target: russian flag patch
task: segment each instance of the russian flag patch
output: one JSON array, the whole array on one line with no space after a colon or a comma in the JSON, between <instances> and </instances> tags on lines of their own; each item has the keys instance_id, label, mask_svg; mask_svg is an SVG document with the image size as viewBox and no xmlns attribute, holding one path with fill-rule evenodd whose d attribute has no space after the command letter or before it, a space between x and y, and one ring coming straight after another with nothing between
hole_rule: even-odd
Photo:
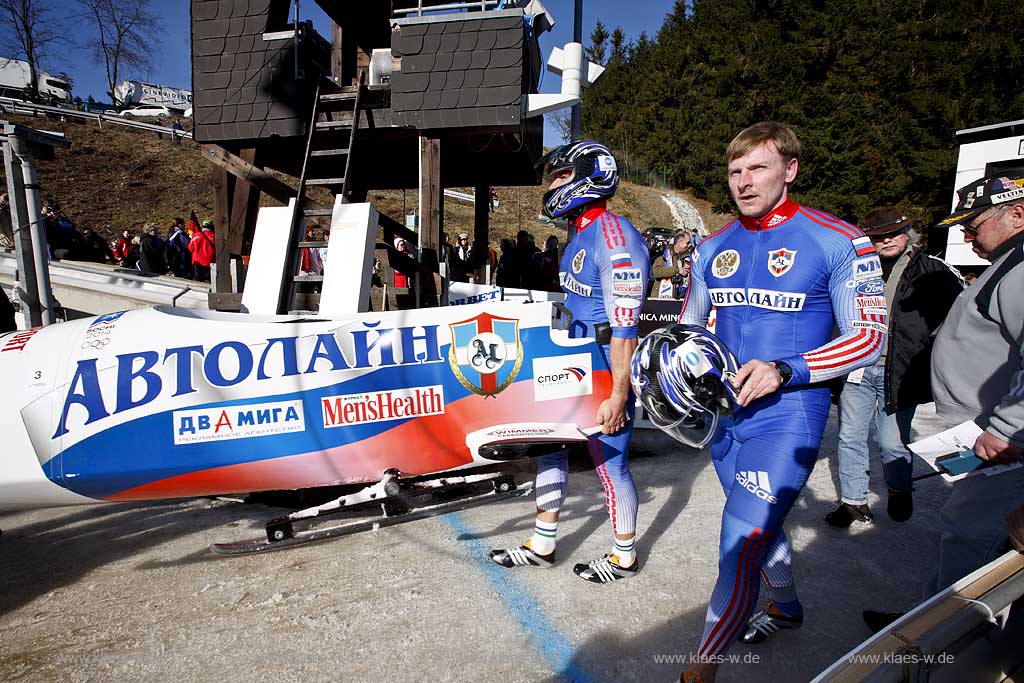
<instances>
[{"instance_id":1,"label":"russian flag patch","mask_svg":"<svg viewBox=\"0 0 1024 683\"><path fill-rule=\"evenodd\" d=\"M859 237L852 240L853 245L857 256L862 256L875 253L875 249L869 237L865 235Z\"/></svg>"},{"instance_id":2,"label":"russian flag patch","mask_svg":"<svg viewBox=\"0 0 1024 683\"><path fill-rule=\"evenodd\" d=\"M631 256L627 253L620 253L614 254L610 258L613 268L632 267L632 263Z\"/></svg>"}]
</instances>

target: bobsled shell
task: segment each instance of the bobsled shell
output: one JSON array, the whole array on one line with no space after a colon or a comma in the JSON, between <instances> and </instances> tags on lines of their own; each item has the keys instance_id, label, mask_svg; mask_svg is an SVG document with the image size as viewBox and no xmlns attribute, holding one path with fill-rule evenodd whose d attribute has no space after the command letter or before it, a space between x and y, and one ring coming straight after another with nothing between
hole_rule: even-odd
<instances>
[{"instance_id":1,"label":"bobsled shell","mask_svg":"<svg viewBox=\"0 0 1024 683\"><path fill-rule=\"evenodd\" d=\"M0 351L0 375L15 373L14 365L44 368L49 384L18 392L12 425L32 447L28 455L44 482L93 500L130 500L307 487L376 481L386 469L396 469L409 476L474 465L465 435L491 426L545 421L586 429L593 427L600 400L610 392L611 378L599 347L590 340L555 340L550 330L551 304L492 303L464 307L360 314L338 319L302 321L286 317L258 317L166 309L141 309L48 327L19 349L20 363L11 364Z\"/></svg>"}]
</instances>

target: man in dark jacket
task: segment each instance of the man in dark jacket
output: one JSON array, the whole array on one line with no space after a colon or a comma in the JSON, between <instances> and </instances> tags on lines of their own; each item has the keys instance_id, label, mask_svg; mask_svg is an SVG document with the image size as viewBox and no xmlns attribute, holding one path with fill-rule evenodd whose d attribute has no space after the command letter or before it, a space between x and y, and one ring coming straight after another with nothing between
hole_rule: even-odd
<instances>
[{"instance_id":1,"label":"man in dark jacket","mask_svg":"<svg viewBox=\"0 0 1024 683\"><path fill-rule=\"evenodd\" d=\"M868 482L868 432L870 423L874 421L877 443L888 492L887 512L894 521L906 521L912 515L911 456L905 445L910 439L910 429L917 404L931 402L930 365L933 336L964 286L959 274L943 261L928 255L915 246L911 229L914 222L894 206L871 210L864 218L860 227L871 239L881 262L884 291L860 291L860 287L878 287L868 281L852 281L860 294L856 302L869 316L873 307L882 315L888 314L887 344L878 363L848 375L839 403L840 419L839 447L837 453L841 500L838 508L824 518L833 527L846 528L855 522L868 523L873 519L867 504Z\"/></svg>"},{"instance_id":2,"label":"man in dark jacket","mask_svg":"<svg viewBox=\"0 0 1024 683\"><path fill-rule=\"evenodd\" d=\"M169 230L166 243L166 260L168 269L177 277L187 278L191 276L192 272L191 254L189 250L190 238L185 230L183 218L176 218Z\"/></svg>"},{"instance_id":3,"label":"man in dark jacket","mask_svg":"<svg viewBox=\"0 0 1024 683\"><path fill-rule=\"evenodd\" d=\"M89 227L85 227L82 231L82 247L77 259L97 263L105 263L109 260L111 263L116 264L116 260L110 247L101 236Z\"/></svg>"},{"instance_id":4,"label":"man in dark jacket","mask_svg":"<svg viewBox=\"0 0 1024 683\"><path fill-rule=\"evenodd\" d=\"M451 282L469 282L468 274L470 270L471 248L469 245L467 232L459 234L455 245L450 245L445 238L445 244L448 256L449 278Z\"/></svg>"},{"instance_id":5,"label":"man in dark jacket","mask_svg":"<svg viewBox=\"0 0 1024 683\"><path fill-rule=\"evenodd\" d=\"M150 223L145 225L140 244L140 251L138 265L139 270L144 274L163 275L167 272L166 262L164 256L165 246L162 239L157 234L159 229L156 224Z\"/></svg>"}]
</instances>

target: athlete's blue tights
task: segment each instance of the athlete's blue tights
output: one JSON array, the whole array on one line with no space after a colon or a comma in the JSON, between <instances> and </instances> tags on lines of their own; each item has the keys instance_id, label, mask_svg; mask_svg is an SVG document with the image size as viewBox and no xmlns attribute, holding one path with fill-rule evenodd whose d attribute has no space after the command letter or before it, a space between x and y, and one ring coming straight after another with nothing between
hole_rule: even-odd
<instances>
[{"instance_id":1,"label":"athlete's blue tights","mask_svg":"<svg viewBox=\"0 0 1024 683\"><path fill-rule=\"evenodd\" d=\"M787 431L760 432L755 436L741 438L736 434L755 430L729 424L711 448L712 459L727 498L723 513L720 547L719 575L709 605L700 650L701 656L715 656L725 652L748 621L757 603L761 575L768 584L774 600L781 602L797 601L791 566L790 549L782 528L785 517L805 483L817 458L822 433L810 434Z\"/></svg>"}]
</instances>

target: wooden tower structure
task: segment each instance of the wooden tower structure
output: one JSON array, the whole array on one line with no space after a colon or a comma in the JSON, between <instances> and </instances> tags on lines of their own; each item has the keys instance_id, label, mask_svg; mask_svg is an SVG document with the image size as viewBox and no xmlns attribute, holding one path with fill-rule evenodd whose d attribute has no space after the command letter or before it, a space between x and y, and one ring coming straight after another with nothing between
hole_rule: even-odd
<instances>
[{"instance_id":1,"label":"wooden tower structure","mask_svg":"<svg viewBox=\"0 0 1024 683\"><path fill-rule=\"evenodd\" d=\"M459 3L418 0L316 0L333 22L330 42L290 15L291 0L191 0L194 110L194 137L214 166L217 274L213 307L231 308L232 265L250 252L261 192L285 204L294 197L303 213L292 226L292 250L310 244L300 242L301 222L331 215L330 207L316 204L306 196L307 188L322 186L345 202L362 202L371 189L419 189L421 210L419 238L389 217L381 218L387 240L378 245L392 265L411 267L391 247L393 237L403 236L419 246L421 268L436 274L443 221L443 190L447 187L474 187L476 199L474 242L487 247L490 186L538 184L534 163L542 155L542 119L525 116L527 95L535 91L540 69L536 39L521 9L496 10L494 0ZM280 173L298 179L296 184L280 179Z\"/></svg>"}]
</instances>

